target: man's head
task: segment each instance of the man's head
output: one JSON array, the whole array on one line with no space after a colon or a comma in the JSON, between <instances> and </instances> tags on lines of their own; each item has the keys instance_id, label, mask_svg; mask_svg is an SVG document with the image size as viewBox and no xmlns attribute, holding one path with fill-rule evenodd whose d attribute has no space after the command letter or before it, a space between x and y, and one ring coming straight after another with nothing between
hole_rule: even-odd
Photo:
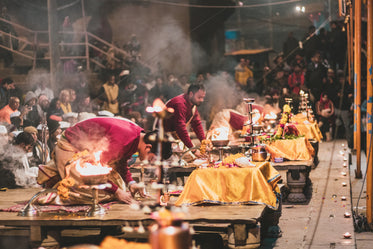
<instances>
[{"instance_id":1,"label":"man's head","mask_svg":"<svg viewBox=\"0 0 373 249\"><path fill-rule=\"evenodd\" d=\"M316 51L311 59L313 63L314 62L316 64L320 62L321 62L321 56L320 52L317 51L317 53Z\"/></svg>"},{"instance_id":2,"label":"man's head","mask_svg":"<svg viewBox=\"0 0 373 249\"><path fill-rule=\"evenodd\" d=\"M329 78L334 78L335 76L334 70L330 68L329 68L327 72L328 79Z\"/></svg>"},{"instance_id":3,"label":"man's head","mask_svg":"<svg viewBox=\"0 0 373 249\"><path fill-rule=\"evenodd\" d=\"M205 88L203 84L191 84L188 89L187 94L189 100L192 104L197 106L201 105L204 100L206 93L206 92Z\"/></svg>"},{"instance_id":4,"label":"man's head","mask_svg":"<svg viewBox=\"0 0 373 249\"><path fill-rule=\"evenodd\" d=\"M114 85L116 82L116 76L114 75L110 75L108 81L108 82L110 85Z\"/></svg>"},{"instance_id":5,"label":"man's head","mask_svg":"<svg viewBox=\"0 0 373 249\"><path fill-rule=\"evenodd\" d=\"M34 139L31 134L24 132L22 132L16 136L14 142L15 145L20 147L21 148L26 152L30 152L31 151L33 146L34 146Z\"/></svg>"},{"instance_id":6,"label":"man's head","mask_svg":"<svg viewBox=\"0 0 373 249\"><path fill-rule=\"evenodd\" d=\"M35 143L38 139L37 134L38 136L38 131L35 127L31 126L28 126L24 128L24 132L29 133L31 136L32 134L32 136L34 140Z\"/></svg>"},{"instance_id":7,"label":"man's head","mask_svg":"<svg viewBox=\"0 0 373 249\"><path fill-rule=\"evenodd\" d=\"M151 153L152 146L149 142L147 135L143 132L140 133L140 138L138 146L138 151L140 160L148 160L148 158Z\"/></svg>"},{"instance_id":8,"label":"man's head","mask_svg":"<svg viewBox=\"0 0 373 249\"><path fill-rule=\"evenodd\" d=\"M40 96L39 94L38 103L43 110L46 111L47 111L47 108L48 110L50 104L49 100L46 95L42 94Z\"/></svg>"},{"instance_id":9,"label":"man's head","mask_svg":"<svg viewBox=\"0 0 373 249\"><path fill-rule=\"evenodd\" d=\"M148 155L156 155L156 154L158 150L158 141L157 137L158 133L158 130L154 130L146 133L141 133L141 136L139 146L139 155L141 160L141 152L140 148L141 146L143 151L142 153ZM162 160L165 160L169 158L172 154L171 143L169 142L162 142ZM141 142L141 139L143 144L140 146Z\"/></svg>"},{"instance_id":10,"label":"man's head","mask_svg":"<svg viewBox=\"0 0 373 249\"><path fill-rule=\"evenodd\" d=\"M59 101L60 99L61 103L64 103L65 104L70 102L70 92L66 89L65 89L61 91L59 97Z\"/></svg>"},{"instance_id":11,"label":"man's head","mask_svg":"<svg viewBox=\"0 0 373 249\"><path fill-rule=\"evenodd\" d=\"M159 86L162 86L163 84L163 80L161 76L158 76L154 79L156 80L156 84Z\"/></svg>"},{"instance_id":12,"label":"man's head","mask_svg":"<svg viewBox=\"0 0 373 249\"><path fill-rule=\"evenodd\" d=\"M275 57L274 62L276 65L279 65L283 63L283 54L281 53L279 54Z\"/></svg>"},{"instance_id":13,"label":"man's head","mask_svg":"<svg viewBox=\"0 0 373 249\"><path fill-rule=\"evenodd\" d=\"M169 83L174 82L176 79L174 75L175 74L170 73L172 74L168 74L167 78Z\"/></svg>"},{"instance_id":14,"label":"man's head","mask_svg":"<svg viewBox=\"0 0 373 249\"><path fill-rule=\"evenodd\" d=\"M37 101L37 97L34 92L30 91L28 91L25 96L25 97L24 101L25 105L30 106L30 107L35 105Z\"/></svg>"},{"instance_id":15,"label":"man's head","mask_svg":"<svg viewBox=\"0 0 373 249\"><path fill-rule=\"evenodd\" d=\"M1 81L1 85L4 89L9 90L15 89L15 85L13 80L10 78L5 78Z\"/></svg>"},{"instance_id":16,"label":"man's head","mask_svg":"<svg viewBox=\"0 0 373 249\"><path fill-rule=\"evenodd\" d=\"M9 107L14 111L18 110L18 109L20 105L20 101L18 97L10 97L9 102Z\"/></svg>"},{"instance_id":17,"label":"man's head","mask_svg":"<svg viewBox=\"0 0 373 249\"><path fill-rule=\"evenodd\" d=\"M48 119L47 124L49 132L49 136L52 138L58 138L56 137L62 133L62 128L61 130L59 121L52 119Z\"/></svg>"},{"instance_id":18,"label":"man's head","mask_svg":"<svg viewBox=\"0 0 373 249\"><path fill-rule=\"evenodd\" d=\"M242 66L246 66L246 62L245 58L240 58L240 65Z\"/></svg>"},{"instance_id":19,"label":"man's head","mask_svg":"<svg viewBox=\"0 0 373 249\"><path fill-rule=\"evenodd\" d=\"M302 68L299 64L295 64L294 69L293 69L296 74L298 74L302 72Z\"/></svg>"}]
</instances>

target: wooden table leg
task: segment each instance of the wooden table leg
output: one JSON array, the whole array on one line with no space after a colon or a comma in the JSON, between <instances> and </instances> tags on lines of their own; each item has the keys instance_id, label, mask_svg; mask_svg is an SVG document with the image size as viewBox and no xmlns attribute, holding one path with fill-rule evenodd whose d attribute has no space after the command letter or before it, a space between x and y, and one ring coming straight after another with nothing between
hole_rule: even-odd
<instances>
[{"instance_id":1,"label":"wooden table leg","mask_svg":"<svg viewBox=\"0 0 373 249\"><path fill-rule=\"evenodd\" d=\"M59 228L51 227L31 226L30 229L30 240L31 248L40 248L40 247L48 249L60 249L61 231Z\"/></svg>"}]
</instances>

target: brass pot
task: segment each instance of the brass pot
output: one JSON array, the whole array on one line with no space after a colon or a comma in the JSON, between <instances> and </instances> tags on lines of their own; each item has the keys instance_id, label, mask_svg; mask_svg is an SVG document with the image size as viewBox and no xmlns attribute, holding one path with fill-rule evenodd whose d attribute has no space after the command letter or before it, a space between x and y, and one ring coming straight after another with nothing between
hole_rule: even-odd
<instances>
[{"instance_id":1,"label":"brass pot","mask_svg":"<svg viewBox=\"0 0 373 249\"><path fill-rule=\"evenodd\" d=\"M211 140L212 143L214 147L224 147L228 145L229 141L230 140Z\"/></svg>"},{"instance_id":2,"label":"brass pot","mask_svg":"<svg viewBox=\"0 0 373 249\"><path fill-rule=\"evenodd\" d=\"M153 249L187 249L191 248L192 243L191 236L189 232L189 227L184 224L180 226L173 226L161 227L156 230L152 231L150 235L150 243Z\"/></svg>"},{"instance_id":3,"label":"brass pot","mask_svg":"<svg viewBox=\"0 0 373 249\"><path fill-rule=\"evenodd\" d=\"M260 124L256 124L254 125L253 126L253 134L261 134L259 133L263 132L264 128L264 126Z\"/></svg>"},{"instance_id":4,"label":"brass pot","mask_svg":"<svg viewBox=\"0 0 373 249\"><path fill-rule=\"evenodd\" d=\"M267 156L267 151L266 151L264 146L256 146L252 148L252 159L253 161L262 162L266 160Z\"/></svg>"}]
</instances>

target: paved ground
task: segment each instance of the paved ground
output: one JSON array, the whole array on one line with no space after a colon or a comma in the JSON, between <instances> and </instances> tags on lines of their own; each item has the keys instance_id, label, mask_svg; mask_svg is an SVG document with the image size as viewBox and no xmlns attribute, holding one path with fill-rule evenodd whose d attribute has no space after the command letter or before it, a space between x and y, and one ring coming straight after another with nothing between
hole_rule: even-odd
<instances>
[{"instance_id":1,"label":"paved ground","mask_svg":"<svg viewBox=\"0 0 373 249\"><path fill-rule=\"evenodd\" d=\"M350 168L351 191L352 195L352 204L353 210L358 210L356 213L360 215L361 213L365 218L366 210L366 183L364 180L364 176L366 171L366 157L364 153L362 153L361 160L361 169L363 177L362 179L356 179L355 175L356 165L356 155L352 155L352 164ZM362 232L355 232L356 248L361 249L369 249L373 248L373 233L364 231ZM359 198L360 193L361 194L360 201ZM364 181L364 186L362 187ZM363 191L360 190L363 189Z\"/></svg>"},{"instance_id":2,"label":"paved ground","mask_svg":"<svg viewBox=\"0 0 373 249\"><path fill-rule=\"evenodd\" d=\"M342 149L343 140L337 140L332 142L326 142L320 143L319 156L320 163L316 168L311 171L310 176L312 183L312 197L308 203L302 205L298 204L284 203L283 210L279 225L283 233L282 237L274 241L266 240L262 248L355 248L355 237L353 225L353 219L344 217L345 212L351 213L351 205L348 167L343 167L344 159L349 154L341 155ZM351 239L345 239L343 235L347 232L351 233ZM343 187L342 182L347 182L347 186ZM342 200L343 195L347 200ZM342 172L347 174L345 177Z\"/></svg>"},{"instance_id":3,"label":"paved ground","mask_svg":"<svg viewBox=\"0 0 373 249\"><path fill-rule=\"evenodd\" d=\"M347 143L343 140L337 140L330 142L326 142L320 143L319 157L320 161L319 165L311 172L310 176L313 186L312 197L309 202L303 205L284 203L283 210L279 225L283 233L282 237L275 240L267 239L261 248L310 248L314 249L323 248L353 248L364 249L373 248L373 232L355 232L353 227L354 219L344 217L345 212L352 213L352 208L356 210L357 201L360 193L363 179L355 179L356 160L356 156L352 154L349 161L350 165L346 163L344 168L344 160L350 157L349 150L345 151L342 145ZM359 202L358 213L365 215L366 200L365 199L365 184ZM366 163L365 154L362 153L362 159L361 168L364 177L366 167ZM351 233L351 239L345 239L343 235L347 232ZM341 199L342 195L346 197L346 202ZM347 183L346 187L341 183ZM342 172L347 174L345 177Z\"/></svg>"}]
</instances>

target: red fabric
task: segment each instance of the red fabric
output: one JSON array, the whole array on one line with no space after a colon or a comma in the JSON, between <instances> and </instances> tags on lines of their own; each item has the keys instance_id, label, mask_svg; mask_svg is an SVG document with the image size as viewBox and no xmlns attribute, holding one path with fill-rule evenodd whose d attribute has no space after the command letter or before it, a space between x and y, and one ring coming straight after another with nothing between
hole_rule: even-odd
<instances>
[{"instance_id":1,"label":"red fabric","mask_svg":"<svg viewBox=\"0 0 373 249\"><path fill-rule=\"evenodd\" d=\"M291 89L293 93L298 94L299 94L300 90L300 86L303 86L305 82L305 79L303 71L301 74L296 74L295 72L290 75L289 74L288 80L288 84Z\"/></svg>"},{"instance_id":2,"label":"red fabric","mask_svg":"<svg viewBox=\"0 0 373 249\"><path fill-rule=\"evenodd\" d=\"M248 119L248 117L234 112L230 112L230 116L229 123L233 129L238 130L239 130L243 128L243 126Z\"/></svg>"},{"instance_id":3,"label":"red fabric","mask_svg":"<svg viewBox=\"0 0 373 249\"><path fill-rule=\"evenodd\" d=\"M322 93L320 97L320 102L319 100L321 110L328 109L328 108L331 109L332 107L332 101L329 99L328 99L325 101L324 102L322 98L325 93Z\"/></svg>"},{"instance_id":4,"label":"red fabric","mask_svg":"<svg viewBox=\"0 0 373 249\"><path fill-rule=\"evenodd\" d=\"M258 110L260 113L261 114L262 114L264 109L262 105L256 104L255 105L253 102L252 107L253 112L254 110Z\"/></svg>"},{"instance_id":5,"label":"red fabric","mask_svg":"<svg viewBox=\"0 0 373 249\"><path fill-rule=\"evenodd\" d=\"M111 193L115 193L119 187L111 181L110 180L108 181L111 185L111 186L109 189L108 187L104 189L108 192Z\"/></svg>"},{"instance_id":6,"label":"red fabric","mask_svg":"<svg viewBox=\"0 0 373 249\"><path fill-rule=\"evenodd\" d=\"M187 94L182 94L173 98L165 104L166 106L174 109L174 113L170 119L164 121L164 125L165 131L168 132L176 131L179 137L186 146L190 148L194 146L190 138L185 124L189 121L192 116L192 110L193 106L191 102L187 98ZM197 109L190 124L193 130L196 134L199 140L202 141L205 137L204 131L201 122L200 115Z\"/></svg>"},{"instance_id":7,"label":"red fabric","mask_svg":"<svg viewBox=\"0 0 373 249\"><path fill-rule=\"evenodd\" d=\"M127 166L127 161L137 150L140 137L140 133L143 129L135 123L125 119L117 118L102 117L100 118L93 118L78 123L72 127L66 129L65 134L66 139L75 147L80 150L89 149L91 145L96 143L106 136L107 140L107 144L101 148L103 151L101 155L101 162L105 164L111 162L118 161L122 165L116 169L123 179L127 183L133 180Z\"/></svg>"}]
</instances>

